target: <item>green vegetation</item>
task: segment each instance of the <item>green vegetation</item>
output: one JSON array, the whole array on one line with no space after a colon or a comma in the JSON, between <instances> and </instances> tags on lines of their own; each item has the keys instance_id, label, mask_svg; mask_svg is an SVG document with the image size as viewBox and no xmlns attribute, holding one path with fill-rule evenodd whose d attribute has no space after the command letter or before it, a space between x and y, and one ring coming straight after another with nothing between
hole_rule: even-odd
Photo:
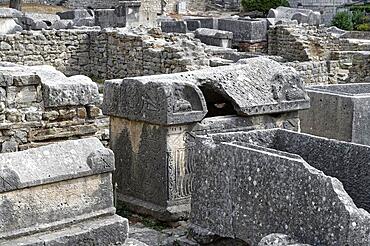
<instances>
[{"instance_id":1,"label":"green vegetation","mask_svg":"<svg viewBox=\"0 0 370 246\"><path fill-rule=\"evenodd\" d=\"M241 4L243 8L243 10L247 12L256 11L263 12L261 13L267 14L268 12L271 8L275 8L280 6L284 6L289 7L289 3L288 0L241 0Z\"/></svg>"},{"instance_id":2,"label":"green vegetation","mask_svg":"<svg viewBox=\"0 0 370 246\"><path fill-rule=\"evenodd\" d=\"M332 25L344 30L352 31L353 30L364 31L368 31L370 30L369 25L370 27L370 19L368 15L367 17L365 11L360 11L356 10L358 11L348 12L340 12L336 14L332 21Z\"/></svg>"}]
</instances>

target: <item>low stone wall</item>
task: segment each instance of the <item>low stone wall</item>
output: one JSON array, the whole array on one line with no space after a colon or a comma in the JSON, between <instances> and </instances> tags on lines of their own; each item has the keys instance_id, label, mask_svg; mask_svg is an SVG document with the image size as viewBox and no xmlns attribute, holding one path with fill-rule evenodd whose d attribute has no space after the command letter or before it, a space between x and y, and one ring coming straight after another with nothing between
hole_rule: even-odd
<instances>
[{"instance_id":1,"label":"low stone wall","mask_svg":"<svg viewBox=\"0 0 370 246\"><path fill-rule=\"evenodd\" d=\"M294 35L292 31L294 29L292 28L280 26L269 29L268 34L268 55L276 55L281 56L288 60L293 61L306 61L310 60L310 59L306 51L306 44L298 41L299 35Z\"/></svg>"},{"instance_id":2,"label":"low stone wall","mask_svg":"<svg viewBox=\"0 0 370 246\"><path fill-rule=\"evenodd\" d=\"M177 34L147 33L139 34L127 32L93 30L60 30L24 32L10 35L0 35L0 60L25 65L51 65L68 75L84 74L96 78L123 78L129 76L135 76L179 72L197 69L209 65L209 60L206 53L206 45L185 35Z\"/></svg>"},{"instance_id":3,"label":"low stone wall","mask_svg":"<svg viewBox=\"0 0 370 246\"><path fill-rule=\"evenodd\" d=\"M268 46L268 51L269 55L278 55L290 61L319 61L330 60L332 52L341 51L365 51L370 50L370 43L365 39L360 39L350 38L347 36L339 36L333 33L331 33L325 28L318 28L311 26L297 26L293 25L289 26L283 25L279 25L269 29ZM360 34L353 33L356 37L360 37Z\"/></svg>"},{"instance_id":4,"label":"low stone wall","mask_svg":"<svg viewBox=\"0 0 370 246\"><path fill-rule=\"evenodd\" d=\"M0 63L0 152L11 152L39 146L62 140L69 139L83 138L89 136L98 136L103 142L107 143L108 135L105 130L108 125L99 108L99 97L97 85L88 78L84 76L75 76L68 78L59 72L49 66L37 67L29 67Z\"/></svg>"},{"instance_id":5,"label":"low stone wall","mask_svg":"<svg viewBox=\"0 0 370 246\"><path fill-rule=\"evenodd\" d=\"M349 70L349 78L348 82L353 83L370 83L370 51L366 52L360 52L354 55L353 54L352 66Z\"/></svg>"},{"instance_id":6,"label":"low stone wall","mask_svg":"<svg viewBox=\"0 0 370 246\"><path fill-rule=\"evenodd\" d=\"M330 79L333 75L334 74L330 74L329 68L327 62L325 61L313 62L307 61L309 62L292 62L286 63L284 64L294 68L299 72L303 80L306 85L313 84L327 84L332 82L334 81Z\"/></svg>"},{"instance_id":7,"label":"low stone wall","mask_svg":"<svg viewBox=\"0 0 370 246\"><path fill-rule=\"evenodd\" d=\"M51 30L53 31L23 31L25 32L9 35L0 35L0 61L12 62L24 65L50 65L55 67L60 71L68 75L83 74L88 74L90 70L90 36L93 31L70 30L60 31Z\"/></svg>"}]
</instances>

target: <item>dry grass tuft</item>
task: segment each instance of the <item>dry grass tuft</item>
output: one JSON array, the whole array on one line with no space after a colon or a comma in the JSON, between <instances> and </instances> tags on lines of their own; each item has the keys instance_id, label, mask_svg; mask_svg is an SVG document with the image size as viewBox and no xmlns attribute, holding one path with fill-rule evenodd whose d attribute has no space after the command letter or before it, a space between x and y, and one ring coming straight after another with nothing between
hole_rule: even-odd
<instances>
[{"instance_id":1,"label":"dry grass tuft","mask_svg":"<svg viewBox=\"0 0 370 246\"><path fill-rule=\"evenodd\" d=\"M67 10L69 9L62 6L43 5L41 4L29 4L25 3L24 5L23 3L22 11L25 12L41 13L46 14L54 14L58 12L62 12ZM2 3L1 5L0 3L0 7L9 7L9 4L7 3Z\"/></svg>"}]
</instances>

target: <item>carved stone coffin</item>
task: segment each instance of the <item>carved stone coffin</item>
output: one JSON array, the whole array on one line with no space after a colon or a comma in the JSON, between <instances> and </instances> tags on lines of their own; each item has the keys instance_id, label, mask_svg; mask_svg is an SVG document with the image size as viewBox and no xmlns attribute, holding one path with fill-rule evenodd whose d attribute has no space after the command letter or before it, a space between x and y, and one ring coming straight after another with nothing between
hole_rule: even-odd
<instances>
[{"instance_id":1,"label":"carved stone coffin","mask_svg":"<svg viewBox=\"0 0 370 246\"><path fill-rule=\"evenodd\" d=\"M107 245L119 243L123 243L127 237L128 227L128 220L115 215L113 200L112 172L114 168L114 156L111 150L104 148L100 141L95 138L68 141L15 153L0 154L0 245L92 245Z\"/></svg>"},{"instance_id":2,"label":"carved stone coffin","mask_svg":"<svg viewBox=\"0 0 370 246\"><path fill-rule=\"evenodd\" d=\"M288 234L302 243L313 245L370 245L370 199L369 186L370 147L318 137L281 129L272 129L211 135L207 137L201 135L195 139L196 151L193 169L194 180L193 184L191 217L192 231L195 238L205 240L204 234L211 238L221 237L241 239L250 245L257 245L262 238L272 233Z\"/></svg>"},{"instance_id":3,"label":"carved stone coffin","mask_svg":"<svg viewBox=\"0 0 370 246\"><path fill-rule=\"evenodd\" d=\"M176 220L189 217L192 179L193 147L186 144L186 140L196 134L205 134L213 132L278 127L297 130L299 126L297 115L298 109L309 107L309 100L305 92L300 78L296 72L268 59L251 59L244 64L214 69L207 69L184 73L150 76L107 81L105 85L103 112L110 117L110 146L115 153L117 169L114 179L118 186L118 199L124 201L129 207L137 212L149 214L163 220Z\"/></svg>"},{"instance_id":4,"label":"carved stone coffin","mask_svg":"<svg viewBox=\"0 0 370 246\"><path fill-rule=\"evenodd\" d=\"M308 87L308 92L312 101L311 109L300 112L300 116L302 124L301 127L303 132L325 137L368 145L370 145L370 128L369 124L370 116L370 84L364 83L358 84L348 84L317 86Z\"/></svg>"}]
</instances>

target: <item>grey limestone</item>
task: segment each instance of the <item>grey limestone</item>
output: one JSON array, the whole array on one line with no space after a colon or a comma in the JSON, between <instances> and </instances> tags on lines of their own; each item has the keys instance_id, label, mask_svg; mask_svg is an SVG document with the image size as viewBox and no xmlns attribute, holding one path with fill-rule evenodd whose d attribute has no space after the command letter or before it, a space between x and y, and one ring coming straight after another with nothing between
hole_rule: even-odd
<instances>
[{"instance_id":1,"label":"grey limestone","mask_svg":"<svg viewBox=\"0 0 370 246\"><path fill-rule=\"evenodd\" d=\"M9 81L17 81L17 76L26 76L25 83L35 83L31 81L35 81L37 85L41 81L45 107L52 107L63 106L96 104L99 100L99 94L97 85L89 78L85 76L79 75L68 77L54 68L50 66L26 66L11 64L8 66L4 66L0 67L0 74L5 78L9 78ZM21 78L18 83L23 83ZM30 77L35 79L28 80L29 76ZM0 83L8 83L4 81Z\"/></svg>"},{"instance_id":2,"label":"grey limestone","mask_svg":"<svg viewBox=\"0 0 370 246\"><path fill-rule=\"evenodd\" d=\"M294 69L283 66L276 62L266 58L253 58L245 60L242 64L212 68L176 74L147 76L142 77L108 81L105 85L105 97L103 108L104 114L135 120L145 121L157 124L171 124L200 121L207 111L202 92L213 91L231 101L232 106L238 115L253 115L293 111L309 107L309 99L304 89L301 78ZM156 91L155 95L150 95L140 98L137 93L143 95L145 90ZM136 97L135 104L122 102L133 102L132 96ZM165 105L156 107L151 105ZM193 118L189 117L194 114Z\"/></svg>"},{"instance_id":3,"label":"grey limestone","mask_svg":"<svg viewBox=\"0 0 370 246\"><path fill-rule=\"evenodd\" d=\"M188 29L187 28L187 23L184 21L174 21L170 20L172 21L162 21L161 24L161 28L163 32L168 33L187 33Z\"/></svg>"},{"instance_id":4,"label":"grey limestone","mask_svg":"<svg viewBox=\"0 0 370 246\"><path fill-rule=\"evenodd\" d=\"M346 141L369 145L370 128L368 127L370 100L369 94L370 92L370 84L364 83L357 84L345 84L318 86L310 86L307 90L311 99L311 108L300 113L302 131L308 133L320 136Z\"/></svg>"},{"instance_id":5,"label":"grey limestone","mask_svg":"<svg viewBox=\"0 0 370 246\"><path fill-rule=\"evenodd\" d=\"M58 245L62 244L75 245L86 243L97 245L106 245L124 242L127 237L128 229L128 224L127 220L115 215L115 209L113 205L113 189L111 173L114 169L114 156L112 151L105 148L97 138L89 138L80 140L72 140L15 153L5 153L0 155L0 222L0 245Z\"/></svg>"},{"instance_id":6,"label":"grey limestone","mask_svg":"<svg viewBox=\"0 0 370 246\"><path fill-rule=\"evenodd\" d=\"M242 42L249 42L249 43L265 41L267 40L267 21L264 19L256 20L258 19L233 19L219 18L218 21L218 29L220 30L229 31L233 33L233 41L237 43Z\"/></svg>"},{"instance_id":7,"label":"grey limestone","mask_svg":"<svg viewBox=\"0 0 370 246\"><path fill-rule=\"evenodd\" d=\"M256 58L246 60L244 64L199 70L192 72L163 75L157 75L106 81L103 108L103 113L110 116L110 145L115 154L117 168L114 179L117 184L117 198L138 213L149 214L159 219L169 221L183 219L189 216L194 156L194 147L186 144L188 138L197 133L206 134L214 132L261 129L277 127L299 130L299 123L297 111L309 107L309 101L300 78L294 71L268 59Z\"/></svg>"},{"instance_id":8,"label":"grey limestone","mask_svg":"<svg viewBox=\"0 0 370 246\"><path fill-rule=\"evenodd\" d=\"M10 34L18 32L23 30L21 26L16 23L15 19L18 18L22 17L22 12L19 11L14 9L8 8L0 8L0 34Z\"/></svg>"},{"instance_id":9,"label":"grey limestone","mask_svg":"<svg viewBox=\"0 0 370 246\"><path fill-rule=\"evenodd\" d=\"M230 48L232 45L233 33L231 32L218 30L205 28L199 28L195 30L195 37L199 39L204 43L210 45L218 46L226 48Z\"/></svg>"},{"instance_id":10,"label":"grey limestone","mask_svg":"<svg viewBox=\"0 0 370 246\"><path fill-rule=\"evenodd\" d=\"M299 24L304 23L317 26L321 24L321 14L318 12L313 11L309 9L296 8L292 8L280 6L275 9L270 9L267 18L285 19L290 20L297 20Z\"/></svg>"},{"instance_id":11,"label":"grey limestone","mask_svg":"<svg viewBox=\"0 0 370 246\"><path fill-rule=\"evenodd\" d=\"M252 245L256 245L265 237L273 233L277 233L289 235L300 243L314 245L369 245L370 225L368 179L370 147L308 135L280 129L227 133L198 137L194 140L196 152L194 156L191 223L212 235L240 239Z\"/></svg>"}]
</instances>

